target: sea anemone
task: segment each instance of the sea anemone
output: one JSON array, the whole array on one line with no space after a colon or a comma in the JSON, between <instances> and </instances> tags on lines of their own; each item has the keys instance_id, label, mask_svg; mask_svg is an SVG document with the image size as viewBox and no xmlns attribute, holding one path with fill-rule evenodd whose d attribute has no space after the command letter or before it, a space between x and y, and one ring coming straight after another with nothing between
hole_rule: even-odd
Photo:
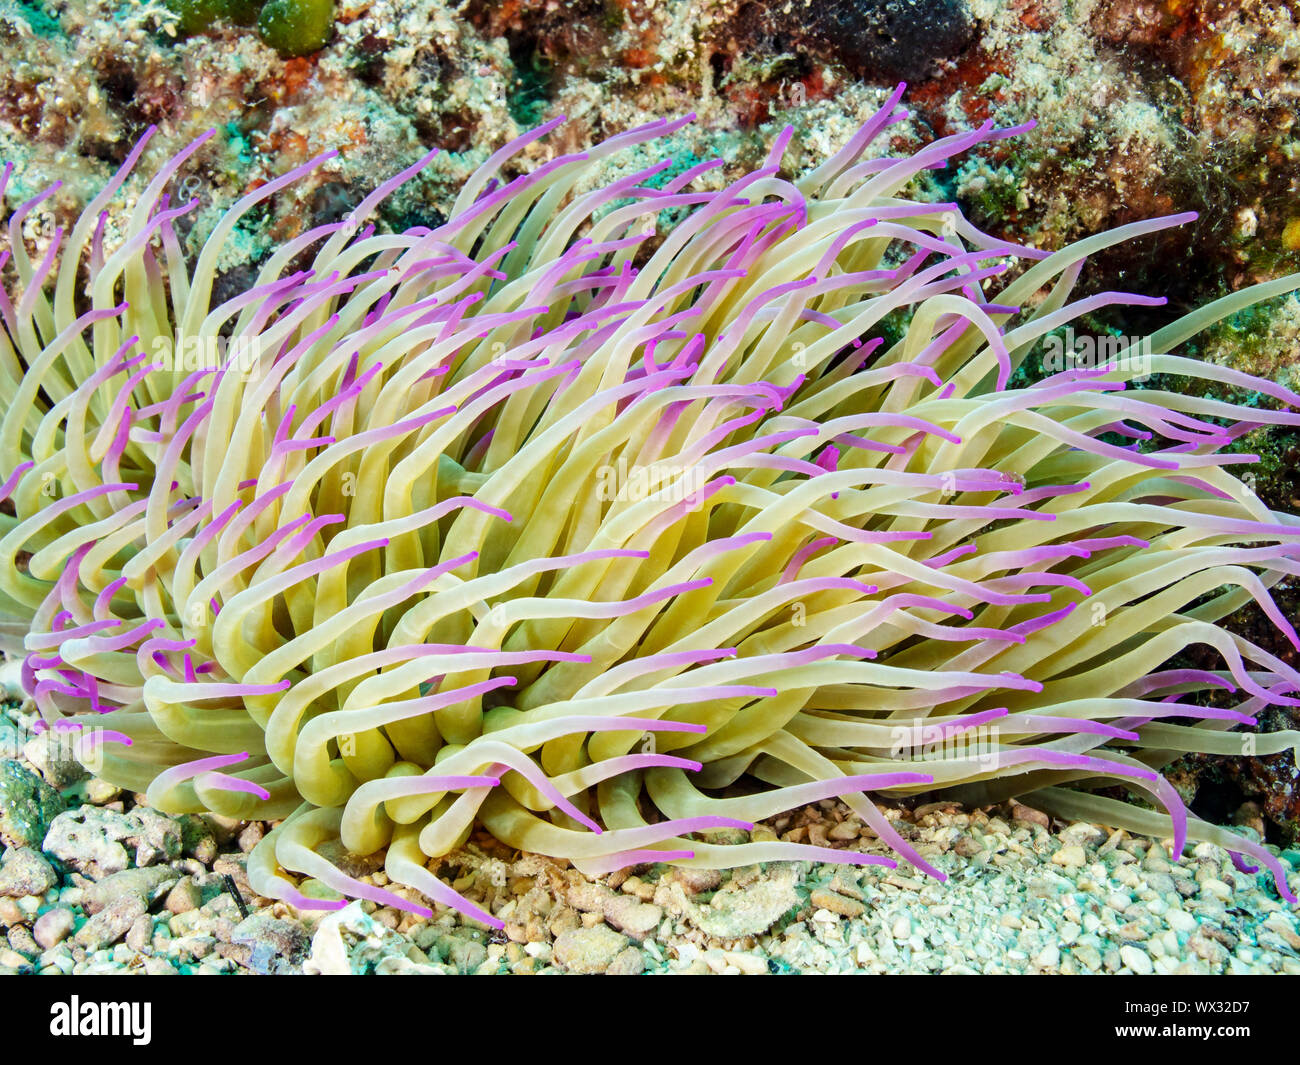
<instances>
[{"instance_id":1,"label":"sea anemone","mask_svg":"<svg viewBox=\"0 0 1300 1065\"><path fill-rule=\"evenodd\" d=\"M1296 643L1268 588L1300 571L1300 518L1271 512L1226 467L1251 458L1219 451L1254 426L1300 424L1300 397L1278 385L1167 352L1221 317L1300 285L1293 276L1229 295L1091 365L1053 365L1043 340L1098 307L1162 302L1111 291L1070 301L1086 255L1188 220L1184 215L1133 223L1050 254L979 233L952 203L918 203L902 194L917 175L976 145L1023 131L982 126L897 158L865 158L865 149L897 119L902 86L844 147L800 178L782 177L787 128L760 169L712 191L696 188L715 160L668 175L669 159L587 192L593 170L615 154L677 131L681 123L655 121L506 181L500 170L559 119L508 143L466 182L443 225L379 234L365 220L432 155L380 185L349 217L285 241L246 290L213 308L215 268L239 219L328 158L329 152L242 197L187 263L166 189L205 136L160 167L107 247L105 208L143 153L143 140L74 226L29 258L22 228L48 191L12 212L4 302L0 606L21 635L24 683L47 726L77 732L99 775L164 811L281 821L250 856L249 881L260 894L318 910L357 896L428 915L417 895L501 925L430 872L477 827L509 846L569 860L590 876L649 861L725 867L777 860L894 864L853 850L738 837L735 830L800 805L838 797L904 860L942 879L874 804L879 797L929 793L985 802L1016 796L1040 809L1173 840L1210 840L1268 867L1289 900L1285 869L1261 843L1192 817L1160 769L1184 752L1273 754L1296 745L1300 733L1236 734L1270 705L1300 706L1300 673L1217 621L1252 600ZM1190 392L1125 386L1154 373L1247 388L1267 398L1248 409ZM387 890L344 873L343 851L384 855ZM1176 661L1193 644L1218 652L1221 670ZM1026 267L990 295L1014 261Z\"/></svg>"}]
</instances>

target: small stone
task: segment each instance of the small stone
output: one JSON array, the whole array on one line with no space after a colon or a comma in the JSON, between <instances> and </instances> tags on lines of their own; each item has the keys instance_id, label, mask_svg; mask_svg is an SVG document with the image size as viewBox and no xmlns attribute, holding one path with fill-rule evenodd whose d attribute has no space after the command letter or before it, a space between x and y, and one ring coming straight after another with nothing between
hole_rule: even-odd
<instances>
[{"instance_id":1,"label":"small stone","mask_svg":"<svg viewBox=\"0 0 1300 1065\"><path fill-rule=\"evenodd\" d=\"M1044 969L1053 970L1058 969L1061 958L1059 948L1054 945L1049 945L1040 952L1034 959L1035 964Z\"/></svg>"},{"instance_id":2,"label":"small stone","mask_svg":"<svg viewBox=\"0 0 1300 1065\"><path fill-rule=\"evenodd\" d=\"M1017 803L1012 811L1014 820L1040 825L1044 828L1050 828L1050 819L1046 813Z\"/></svg>"},{"instance_id":3,"label":"small stone","mask_svg":"<svg viewBox=\"0 0 1300 1065\"><path fill-rule=\"evenodd\" d=\"M83 904L88 913L96 914L121 897L132 897L138 899L146 910L165 895L178 879L177 874L167 866L124 870L103 879L85 889Z\"/></svg>"},{"instance_id":4,"label":"small stone","mask_svg":"<svg viewBox=\"0 0 1300 1065\"><path fill-rule=\"evenodd\" d=\"M605 971L605 975L639 975L645 970L645 959L641 950L635 947L630 946L617 955Z\"/></svg>"},{"instance_id":5,"label":"small stone","mask_svg":"<svg viewBox=\"0 0 1300 1065\"><path fill-rule=\"evenodd\" d=\"M74 756L76 744L67 742L67 733L47 729L38 734L23 747L23 755L38 771L45 782L60 792L87 776L86 770Z\"/></svg>"},{"instance_id":6,"label":"small stone","mask_svg":"<svg viewBox=\"0 0 1300 1065\"><path fill-rule=\"evenodd\" d=\"M1099 951L1090 944L1081 944L1073 948L1073 954L1090 972L1096 972L1101 968L1103 960Z\"/></svg>"},{"instance_id":7,"label":"small stone","mask_svg":"<svg viewBox=\"0 0 1300 1065\"><path fill-rule=\"evenodd\" d=\"M196 815L183 815L177 819L181 827L182 841L182 855L195 859L206 866L211 864L218 854L218 841L209 819Z\"/></svg>"},{"instance_id":8,"label":"small stone","mask_svg":"<svg viewBox=\"0 0 1300 1065\"><path fill-rule=\"evenodd\" d=\"M655 929L663 918L663 910L657 906L641 902L629 896L616 896L607 902L604 913L606 921L614 928L638 940L643 938Z\"/></svg>"},{"instance_id":9,"label":"small stone","mask_svg":"<svg viewBox=\"0 0 1300 1065\"><path fill-rule=\"evenodd\" d=\"M439 975L447 973L443 967L425 963L418 963L407 957L390 955L382 959L376 966L374 970L375 975Z\"/></svg>"},{"instance_id":10,"label":"small stone","mask_svg":"<svg viewBox=\"0 0 1300 1065\"><path fill-rule=\"evenodd\" d=\"M7 657L0 661L0 689L9 699L20 702L27 696L22 683L23 661L21 656Z\"/></svg>"},{"instance_id":11,"label":"small stone","mask_svg":"<svg viewBox=\"0 0 1300 1065\"><path fill-rule=\"evenodd\" d=\"M13 897L30 896L41 896L58 884L58 876L53 868L40 852L30 847L15 847L6 850L0 865L0 894Z\"/></svg>"},{"instance_id":12,"label":"small stone","mask_svg":"<svg viewBox=\"0 0 1300 1065\"><path fill-rule=\"evenodd\" d=\"M1142 941L1148 939L1148 932L1136 922L1132 921L1127 923L1119 928L1116 932L1117 937L1125 940L1134 941Z\"/></svg>"},{"instance_id":13,"label":"small stone","mask_svg":"<svg viewBox=\"0 0 1300 1065\"><path fill-rule=\"evenodd\" d=\"M238 819L215 814L194 815L205 824L208 832L219 846L223 848L235 839L244 826L244 822Z\"/></svg>"},{"instance_id":14,"label":"small stone","mask_svg":"<svg viewBox=\"0 0 1300 1065\"><path fill-rule=\"evenodd\" d=\"M645 881L636 876L629 876L618 889L624 893L635 896L642 901L649 901L653 898L655 890L654 885Z\"/></svg>"},{"instance_id":15,"label":"small stone","mask_svg":"<svg viewBox=\"0 0 1300 1065\"><path fill-rule=\"evenodd\" d=\"M133 809L127 816L134 830L128 841L136 846L135 864L141 867L151 865L159 861L171 861L181 856L183 834L181 825L175 820L149 808L141 806Z\"/></svg>"},{"instance_id":16,"label":"small stone","mask_svg":"<svg viewBox=\"0 0 1300 1065\"><path fill-rule=\"evenodd\" d=\"M249 824L239 835L237 841L240 850L246 854L250 853L264 837L264 829L262 823L256 821Z\"/></svg>"},{"instance_id":17,"label":"small stone","mask_svg":"<svg viewBox=\"0 0 1300 1065\"><path fill-rule=\"evenodd\" d=\"M122 793L120 788L98 777L91 777L85 782L84 791L86 801L92 805L99 806L104 806L120 797Z\"/></svg>"},{"instance_id":18,"label":"small stone","mask_svg":"<svg viewBox=\"0 0 1300 1065\"><path fill-rule=\"evenodd\" d=\"M1223 945L1199 932L1188 940L1188 949L1198 957L1213 966L1221 966L1226 963L1230 955Z\"/></svg>"},{"instance_id":19,"label":"small stone","mask_svg":"<svg viewBox=\"0 0 1300 1065\"><path fill-rule=\"evenodd\" d=\"M906 940L911 936L912 928L912 923L910 919L907 915L899 915L891 926L891 933L896 940Z\"/></svg>"},{"instance_id":20,"label":"small stone","mask_svg":"<svg viewBox=\"0 0 1300 1065\"><path fill-rule=\"evenodd\" d=\"M487 948L477 940L464 936L456 936L451 938L446 951L447 960L460 974L472 974L487 960Z\"/></svg>"},{"instance_id":21,"label":"small stone","mask_svg":"<svg viewBox=\"0 0 1300 1065\"><path fill-rule=\"evenodd\" d=\"M9 927L15 924L25 923L26 915L20 907L15 899L7 896L0 896L0 926Z\"/></svg>"},{"instance_id":22,"label":"small stone","mask_svg":"<svg viewBox=\"0 0 1300 1065\"><path fill-rule=\"evenodd\" d=\"M190 877L175 884L168 893L164 904L167 910L173 914L187 913L199 908L202 904L202 892L195 880Z\"/></svg>"},{"instance_id":23,"label":"small stone","mask_svg":"<svg viewBox=\"0 0 1300 1065\"><path fill-rule=\"evenodd\" d=\"M1223 901L1229 901L1233 896L1233 889L1223 881L1216 878L1209 878L1201 883L1201 890Z\"/></svg>"},{"instance_id":24,"label":"small stone","mask_svg":"<svg viewBox=\"0 0 1300 1065\"><path fill-rule=\"evenodd\" d=\"M1145 879L1146 886L1151 890L1163 895L1176 891L1176 885L1173 877L1167 873L1147 871Z\"/></svg>"},{"instance_id":25,"label":"small stone","mask_svg":"<svg viewBox=\"0 0 1300 1065\"><path fill-rule=\"evenodd\" d=\"M307 975L348 975L352 972L347 948L341 934L340 927L343 911L335 911L320 921L312 937L310 955L303 964L303 973Z\"/></svg>"},{"instance_id":26,"label":"small stone","mask_svg":"<svg viewBox=\"0 0 1300 1065\"><path fill-rule=\"evenodd\" d=\"M1078 844L1069 844L1059 849L1052 857L1052 863L1065 868L1080 868L1086 864L1087 857L1083 847Z\"/></svg>"},{"instance_id":27,"label":"small stone","mask_svg":"<svg viewBox=\"0 0 1300 1065\"><path fill-rule=\"evenodd\" d=\"M857 917L864 913L866 908L862 903L821 887L810 892L809 902L814 906L846 918L852 918Z\"/></svg>"},{"instance_id":28,"label":"small stone","mask_svg":"<svg viewBox=\"0 0 1300 1065\"><path fill-rule=\"evenodd\" d=\"M687 895L692 895L704 893L718 889L722 881L721 871L685 867L673 868L669 876L671 880L681 885Z\"/></svg>"},{"instance_id":29,"label":"small stone","mask_svg":"<svg viewBox=\"0 0 1300 1065\"><path fill-rule=\"evenodd\" d=\"M143 913L135 919L126 933L125 940L126 946L136 953L142 953L151 947L153 935L153 918L147 913Z\"/></svg>"},{"instance_id":30,"label":"small stone","mask_svg":"<svg viewBox=\"0 0 1300 1065\"><path fill-rule=\"evenodd\" d=\"M10 947L29 958L34 958L42 953L42 949L33 937L32 932L24 925L15 925L10 928L7 938Z\"/></svg>"},{"instance_id":31,"label":"small stone","mask_svg":"<svg viewBox=\"0 0 1300 1065\"><path fill-rule=\"evenodd\" d=\"M744 975L767 975L769 971L767 961L764 957L745 952L731 951L724 953L729 964L737 969Z\"/></svg>"},{"instance_id":32,"label":"small stone","mask_svg":"<svg viewBox=\"0 0 1300 1065\"><path fill-rule=\"evenodd\" d=\"M1167 858L1162 854L1153 850L1142 860L1142 865L1145 870L1156 873L1168 873L1172 867Z\"/></svg>"},{"instance_id":33,"label":"small stone","mask_svg":"<svg viewBox=\"0 0 1300 1065\"><path fill-rule=\"evenodd\" d=\"M179 938L173 941L170 947L170 952L177 955L182 959L200 960L207 957L212 951L216 941L213 936L196 934Z\"/></svg>"},{"instance_id":34,"label":"small stone","mask_svg":"<svg viewBox=\"0 0 1300 1065\"><path fill-rule=\"evenodd\" d=\"M145 910L144 904L137 896L127 894L116 898L112 903L90 918L77 932L74 938L77 943L90 951L100 950L111 946L122 939L135 921Z\"/></svg>"},{"instance_id":35,"label":"small stone","mask_svg":"<svg viewBox=\"0 0 1300 1065\"><path fill-rule=\"evenodd\" d=\"M603 913L606 907L615 897L611 891L602 884L578 880L568 886L565 898L571 908L584 913Z\"/></svg>"},{"instance_id":36,"label":"small stone","mask_svg":"<svg viewBox=\"0 0 1300 1065\"><path fill-rule=\"evenodd\" d=\"M1119 951L1122 962L1134 973L1140 975L1150 975L1153 971L1153 964L1150 956L1147 952L1135 947L1126 945L1120 947Z\"/></svg>"},{"instance_id":37,"label":"small stone","mask_svg":"<svg viewBox=\"0 0 1300 1065\"><path fill-rule=\"evenodd\" d=\"M75 925L75 917L70 910L61 907L50 910L38 917L33 927L33 938L43 948L48 950L60 943L70 935Z\"/></svg>"},{"instance_id":38,"label":"small stone","mask_svg":"<svg viewBox=\"0 0 1300 1065\"><path fill-rule=\"evenodd\" d=\"M1181 909L1170 908L1163 917L1170 928L1176 931L1191 934L1197 927L1197 921L1192 915Z\"/></svg>"},{"instance_id":39,"label":"small stone","mask_svg":"<svg viewBox=\"0 0 1300 1065\"><path fill-rule=\"evenodd\" d=\"M589 928L578 928L563 933L554 941L553 954L556 961L572 973L603 973L630 944L627 937L604 925L597 925Z\"/></svg>"},{"instance_id":40,"label":"small stone","mask_svg":"<svg viewBox=\"0 0 1300 1065\"><path fill-rule=\"evenodd\" d=\"M1065 845L1098 845L1107 840L1107 834L1096 826L1081 822L1067 826L1058 836Z\"/></svg>"}]
</instances>

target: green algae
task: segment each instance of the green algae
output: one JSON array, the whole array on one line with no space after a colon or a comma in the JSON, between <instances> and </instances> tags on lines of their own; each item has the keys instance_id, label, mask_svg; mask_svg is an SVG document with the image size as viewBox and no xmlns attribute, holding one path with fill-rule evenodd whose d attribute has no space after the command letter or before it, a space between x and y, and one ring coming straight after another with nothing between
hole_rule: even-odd
<instances>
[{"instance_id":1,"label":"green algae","mask_svg":"<svg viewBox=\"0 0 1300 1065\"><path fill-rule=\"evenodd\" d=\"M166 0L167 7L178 18L178 31L186 36L207 32L220 22L243 26L257 25L262 40L285 57L303 56L319 50L328 40L332 32L335 13L333 0L271 0L265 4L260 0Z\"/></svg>"},{"instance_id":2,"label":"green algae","mask_svg":"<svg viewBox=\"0 0 1300 1065\"><path fill-rule=\"evenodd\" d=\"M334 18L334 0L270 0L262 9L257 22L263 41L285 56L303 56L319 50L327 41L332 33Z\"/></svg>"},{"instance_id":3,"label":"green algae","mask_svg":"<svg viewBox=\"0 0 1300 1065\"><path fill-rule=\"evenodd\" d=\"M166 0L166 7L177 16L179 32L186 36L206 31L225 16L226 0Z\"/></svg>"}]
</instances>

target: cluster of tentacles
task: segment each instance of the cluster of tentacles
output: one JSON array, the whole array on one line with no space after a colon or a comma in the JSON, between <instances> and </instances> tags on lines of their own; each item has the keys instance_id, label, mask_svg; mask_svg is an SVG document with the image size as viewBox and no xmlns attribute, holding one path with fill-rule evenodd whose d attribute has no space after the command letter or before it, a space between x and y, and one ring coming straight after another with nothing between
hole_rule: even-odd
<instances>
[{"instance_id":1,"label":"cluster of tentacles","mask_svg":"<svg viewBox=\"0 0 1300 1065\"><path fill-rule=\"evenodd\" d=\"M892 864L845 848L697 837L838 796L904 860L941 877L893 828L871 798L930 792L984 801L1015 795L1040 808L1174 840L1208 839L1269 866L1289 899L1284 869L1263 845L1191 817L1160 769L1184 752L1235 753L1264 706L1300 704L1300 673L1216 621L1254 599L1296 643L1268 588L1300 571L1300 518L1272 513L1225 467L1250 457L1219 452L1252 426L1299 423L1300 395L1168 351L1238 308L1300 286L1293 277L1234 294L1151 336L1142 370L1247 387L1275 401L1247 408L1179 392L1128 388L1137 360L1064 370L1015 389L1010 379L1052 331L1105 304L1159 302L1115 292L1070 300L1087 254L1186 221L1186 215L1132 224L1049 255L977 232L952 204L913 202L902 194L917 173L1007 131L984 126L895 159L863 154L895 120L902 87L840 152L797 180L781 176L787 129L762 168L720 188L698 187L720 160L676 171L668 160L585 194L579 184L605 158L678 129L661 120L506 181L500 170L552 122L505 146L466 183L444 225L378 234L366 218L433 156L382 184L345 220L306 231L274 251L247 292L211 307L216 264L239 218L326 159L325 155L239 199L187 263L167 187L206 137L165 163L120 223L121 246L105 247L106 209L145 149L143 140L73 228L29 256L22 228L49 192L12 211L1 308L0 609L20 627L25 684L48 727L81 731L100 775L163 810L282 820L251 855L250 880L260 894L319 909L359 896L423 913L417 893L499 925L429 871L478 825L509 846L569 859L591 876L655 860L721 867L783 859ZM341 846L360 855L386 850L387 890L348 876L327 856ZM1218 671L1164 665L1197 643L1219 653ZM1257 754L1294 747L1300 734L1251 735ZM1118 783L1149 800L1130 804L1092 793ZM1014 258L1033 263L989 297ZM222 362L186 359L221 342Z\"/></svg>"}]
</instances>

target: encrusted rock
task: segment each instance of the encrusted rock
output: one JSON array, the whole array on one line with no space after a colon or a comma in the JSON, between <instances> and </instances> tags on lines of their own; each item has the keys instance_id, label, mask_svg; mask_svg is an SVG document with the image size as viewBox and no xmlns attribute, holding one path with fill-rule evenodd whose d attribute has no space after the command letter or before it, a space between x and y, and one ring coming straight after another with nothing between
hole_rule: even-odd
<instances>
[{"instance_id":1,"label":"encrusted rock","mask_svg":"<svg viewBox=\"0 0 1300 1065\"><path fill-rule=\"evenodd\" d=\"M40 896L58 884L59 877L53 868L40 852L30 847L17 847L6 850L0 864L0 894L13 897Z\"/></svg>"},{"instance_id":2,"label":"encrusted rock","mask_svg":"<svg viewBox=\"0 0 1300 1065\"><path fill-rule=\"evenodd\" d=\"M280 974L301 971L302 963L312 945L306 930L296 922L275 918L266 910L251 915L235 927L230 937L232 943L251 948L247 966L256 972L264 974Z\"/></svg>"},{"instance_id":3,"label":"encrusted rock","mask_svg":"<svg viewBox=\"0 0 1300 1065\"><path fill-rule=\"evenodd\" d=\"M15 760L7 759L0 762L0 841L15 847L39 847L51 823L64 807L63 800L55 790Z\"/></svg>"},{"instance_id":4,"label":"encrusted rock","mask_svg":"<svg viewBox=\"0 0 1300 1065\"><path fill-rule=\"evenodd\" d=\"M182 828L175 820L147 807L136 807L127 814L128 820L134 820L139 825L130 840L136 847L135 865L140 866L150 865L162 861L169 861L179 857L182 849Z\"/></svg>"},{"instance_id":5,"label":"encrusted rock","mask_svg":"<svg viewBox=\"0 0 1300 1065\"><path fill-rule=\"evenodd\" d=\"M462 974L472 973L487 960L487 951L483 944L474 939L463 936L455 936L446 938L440 946L446 944L442 952L450 965L454 966L457 971Z\"/></svg>"},{"instance_id":6,"label":"encrusted rock","mask_svg":"<svg viewBox=\"0 0 1300 1065\"><path fill-rule=\"evenodd\" d=\"M687 919L707 934L719 939L732 940L764 932L784 915L800 905L794 886L795 872L792 866L772 870L766 879L741 887L732 882L714 895L709 905L696 908L694 912L687 914Z\"/></svg>"},{"instance_id":7,"label":"encrusted rock","mask_svg":"<svg viewBox=\"0 0 1300 1065\"><path fill-rule=\"evenodd\" d=\"M572 929L561 934L554 943L553 954L555 960L571 972L588 974L605 972L615 960L629 945L627 937L602 924L584 928Z\"/></svg>"},{"instance_id":8,"label":"encrusted rock","mask_svg":"<svg viewBox=\"0 0 1300 1065\"><path fill-rule=\"evenodd\" d=\"M181 852L181 826L175 821L146 807L135 807L127 814L83 804L80 809L59 814L51 824L42 849L96 880L126 870L134 856L134 864L141 867L178 858Z\"/></svg>"},{"instance_id":9,"label":"encrusted rock","mask_svg":"<svg viewBox=\"0 0 1300 1065\"><path fill-rule=\"evenodd\" d=\"M106 908L120 898L128 896L138 899L146 909L168 892L178 879L178 875L166 866L126 870L107 877L85 889L83 903L88 913L95 914Z\"/></svg>"},{"instance_id":10,"label":"encrusted rock","mask_svg":"<svg viewBox=\"0 0 1300 1065\"><path fill-rule=\"evenodd\" d=\"M307 975L320 974L324 975L378 972L381 966L386 973L402 965L389 959L403 957L418 965L428 965L430 960L417 945L403 935L393 931L366 913L359 902L353 902L341 910L329 914L320 920L312 939L310 956L304 961L302 971Z\"/></svg>"}]
</instances>

